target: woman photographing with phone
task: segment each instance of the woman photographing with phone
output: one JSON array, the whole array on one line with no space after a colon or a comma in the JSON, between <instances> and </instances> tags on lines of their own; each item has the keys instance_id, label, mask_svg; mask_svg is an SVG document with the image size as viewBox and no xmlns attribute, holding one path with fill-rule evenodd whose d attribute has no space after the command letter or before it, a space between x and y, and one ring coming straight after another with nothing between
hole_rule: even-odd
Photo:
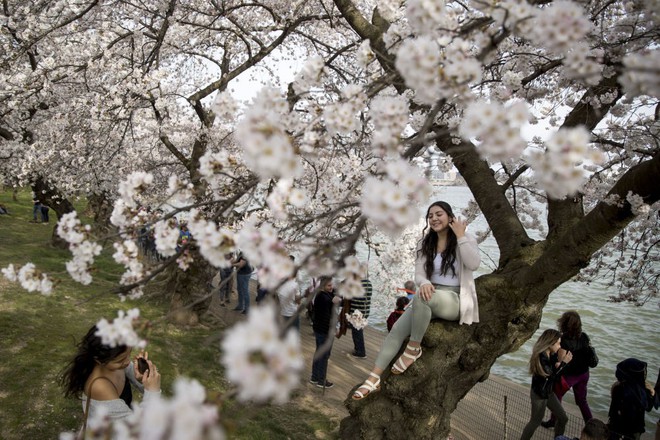
<instances>
[{"instance_id":1,"label":"woman photographing with phone","mask_svg":"<svg viewBox=\"0 0 660 440\"><path fill-rule=\"evenodd\" d=\"M366 381L355 391L352 398L357 401L380 388L380 375L398 352L405 339L410 337L404 352L393 365L391 370L392 374L403 374L422 354L421 342L432 318L437 318L469 325L479 321L477 299L473 273L480 266L480 255L475 237L466 234L467 222L454 216L451 206L443 201L436 201L427 209L426 220L423 237L417 245L415 271L415 281L419 288L412 303L397 321L384 341L374 367Z\"/></svg>"},{"instance_id":2,"label":"woman photographing with phone","mask_svg":"<svg viewBox=\"0 0 660 440\"><path fill-rule=\"evenodd\" d=\"M81 398L85 417L85 425L89 417L102 408L111 420L123 419L131 415L132 393L131 384L144 393L144 403L160 395L160 375L156 366L148 357L147 353L142 353L131 362L131 354L132 348L124 345L113 347L102 344L100 336L96 336L97 328L95 324L87 333L83 340L79 343L76 355L63 372L60 381L64 389L65 397L75 396Z\"/></svg>"}]
</instances>

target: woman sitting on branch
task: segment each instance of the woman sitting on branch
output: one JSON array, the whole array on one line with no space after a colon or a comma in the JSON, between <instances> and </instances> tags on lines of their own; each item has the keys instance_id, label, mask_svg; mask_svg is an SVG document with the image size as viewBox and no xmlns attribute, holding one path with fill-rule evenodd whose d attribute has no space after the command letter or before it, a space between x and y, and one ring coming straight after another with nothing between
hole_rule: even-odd
<instances>
[{"instance_id":1,"label":"woman sitting on branch","mask_svg":"<svg viewBox=\"0 0 660 440\"><path fill-rule=\"evenodd\" d=\"M405 350L391 368L392 374L402 374L422 355L421 341L433 317L468 325L478 321L478 306L473 274L480 264L480 257L476 239L466 233L467 222L454 216L451 206L442 200L429 205L426 216L426 225L416 251L415 280L419 288L410 308L399 318L386 338L369 377L355 392L351 398L359 400L380 389L380 376L397 353L406 338L410 338Z\"/></svg>"}]
</instances>

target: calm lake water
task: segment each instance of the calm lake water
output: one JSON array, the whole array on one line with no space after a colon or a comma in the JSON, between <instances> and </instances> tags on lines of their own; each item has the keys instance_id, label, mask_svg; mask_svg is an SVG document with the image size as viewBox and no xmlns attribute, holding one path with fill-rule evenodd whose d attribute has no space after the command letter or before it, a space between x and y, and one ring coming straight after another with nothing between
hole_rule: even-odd
<instances>
[{"instance_id":1,"label":"calm lake water","mask_svg":"<svg viewBox=\"0 0 660 440\"><path fill-rule=\"evenodd\" d=\"M590 372L589 391L588 399L594 416L606 420L610 401L609 390L616 379L614 375L616 364L626 358L635 357L648 363L648 380L655 384L660 366L660 323L657 300L640 307L625 303L608 303L608 297L617 292L598 283L566 282L552 293L545 308L539 331L517 351L500 357L492 369L492 373L523 385L529 385L531 381L527 368L532 346L545 328L556 328L556 320L564 311L572 309L580 312L584 330L589 336L599 356L600 364ZM472 197L468 187L442 187L435 191L435 199L449 202L457 214L466 207ZM387 309L373 309L369 321L372 326L384 330L384 323L391 310ZM490 255L496 262L498 253L494 239L490 238L480 244L481 252ZM654 432L656 422L660 416L658 409L647 414L647 432ZM484 230L487 225L482 216L467 228L472 232ZM483 263L488 260L482 256L482 273L491 272ZM564 398L574 404L572 390ZM378 295L378 281L374 280L374 295Z\"/></svg>"}]
</instances>

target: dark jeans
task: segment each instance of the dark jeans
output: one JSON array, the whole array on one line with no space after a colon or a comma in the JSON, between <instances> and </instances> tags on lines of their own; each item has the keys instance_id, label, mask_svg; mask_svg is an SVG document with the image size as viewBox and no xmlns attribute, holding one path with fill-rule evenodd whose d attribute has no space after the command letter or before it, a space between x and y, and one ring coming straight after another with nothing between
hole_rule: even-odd
<instances>
[{"instance_id":1,"label":"dark jeans","mask_svg":"<svg viewBox=\"0 0 660 440\"><path fill-rule=\"evenodd\" d=\"M573 389L576 404L580 409L583 419L585 422L593 418L587 399L587 385L589 378L589 373L588 371L584 373L576 376L563 376L569 388ZM555 393L560 403L563 397L569 390L561 390L561 387L555 387ZM554 412L550 419L555 420Z\"/></svg>"},{"instance_id":2,"label":"dark jeans","mask_svg":"<svg viewBox=\"0 0 660 440\"><path fill-rule=\"evenodd\" d=\"M221 283L227 280L227 281L219 290L219 296L221 301L230 301L231 291L231 280L229 280L232 274L232 270L226 271L222 268L220 271L220 281Z\"/></svg>"},{"instance_id":3,"label":"dark jeans","mask_svg":"<svg viewBox=\"0 0 660 440\"><path fill-rule=\"evenodd\" d=\"M312 367L312 373L311 380L314 381L323 383L326 379L328 362L330 357L332 346L334 339L333 335L328 335L328 333L322 333L314 332L316 341L316 349L314 356ZM330 338L330 344L325 352L321 352L320 348L323 346L328 338Z\"/></svg>"},{"instance_id":4,"label":"dark jeans","mask_svg":"<svg viewBox=\"0 0 660 440\"><path fill-rule=\"evenodd\" d=\"M252 274L237 274L238 307L238 308L243 310L247 313L249 310L250 305L249 282Z\"/></svg>"},{"instance_id":5,"label":"dark jeans","mask_svg":"<svg viewBox=\"0 0 660 440\"><path fill-rule=\"evenodd\" d=\"M521 436L521 440L529 440L543 420L546 407L550 409L557 417L557 421L554 428L554 436L553 438L564 434L566 423L567 425L568 418L562 406L554 392L549 395L548 399L543 399L537 395L534 391L530 390L531 410L531 416L529 422L525 427Z\"/></svg>"},{"instance_id":6,"label":"dark jeans","mask_svg":"<svg viewBox=\"0 0 660 440\"><path fill-rule=\"evenodd\" d=\"M354 349L356 356L366 356L366 352L364 338L364 333L363 329L359 329L359 330L354 327L349 323L350 328L352 333L352 337L354 345Z\"/></svg>"}]
</instances>

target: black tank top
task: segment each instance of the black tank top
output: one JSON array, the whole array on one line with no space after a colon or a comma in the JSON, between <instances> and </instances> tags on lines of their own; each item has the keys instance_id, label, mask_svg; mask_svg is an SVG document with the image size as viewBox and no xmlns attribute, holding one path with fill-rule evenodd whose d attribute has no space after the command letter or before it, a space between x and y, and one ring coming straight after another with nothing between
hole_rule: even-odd
<instances>
[{"instance_id":1,"label":"black tank top","mask_svg":"<svg viewBox=\"0 0 660 440\"><path fill-rule=\"evenodd\" d=\"M126 403L129 408L131 407L132 399L132 392L130 382L128 378L126 378L124 387L119 397Z\"/></svg>"}]
</instances>

